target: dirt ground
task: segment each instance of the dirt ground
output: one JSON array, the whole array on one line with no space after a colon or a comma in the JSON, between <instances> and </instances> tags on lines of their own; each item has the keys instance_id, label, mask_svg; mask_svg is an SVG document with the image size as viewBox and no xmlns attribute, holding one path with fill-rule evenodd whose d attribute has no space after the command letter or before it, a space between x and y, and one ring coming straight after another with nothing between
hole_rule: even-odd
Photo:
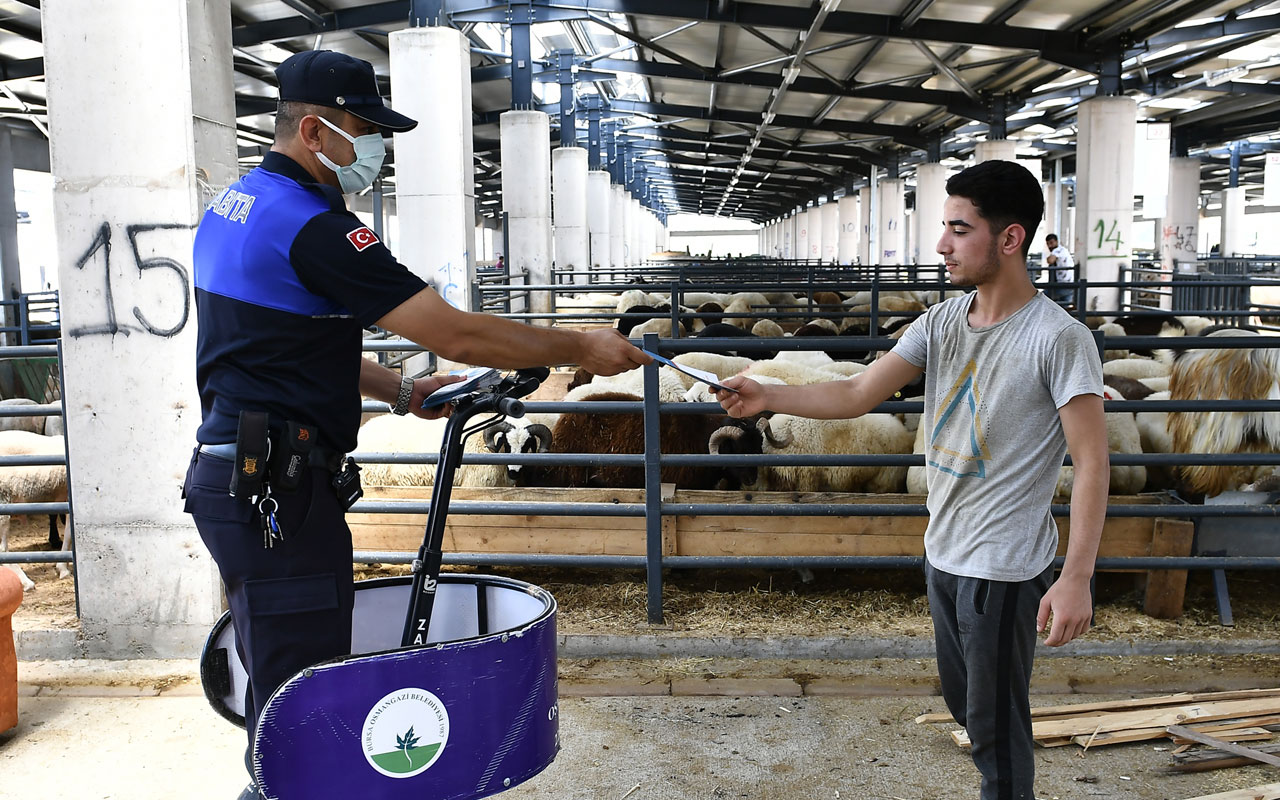
<instances>
[{"instance_id":1,"label":"dirt ground","mask_svg":"<svg viewBox=\"0 0 1280 800\"><path fill-rule=\"evenodd\" d=\"M664 630L701 635L752 636L806 635L817 636L931 637L932 631L921 572L899 570L819 570L806 577L793 570L667 570L663 590ZM1275 575L1266 571L1229 572L1228 581L1235 620L1234 628L1219 624L1210 575L1205 571L1190 574L1184 616L1173 620L1158 620L1143 614L1142 574L1107 573L1098 575L1096 623L1088 635L1092 640L1255 639L1280 640L1280 598L1275 591ZM528 568L453 569L496 573L540 585L553 592L559 604L559 626L561 633L632 634L654 631L647 621L645 575L635 570ZM71 628L77 626L73 578L58 579L53 564L26 565L25 570L37 587L27 593L13 623L18 630ZM42 517L14 518L9 547L16 552L47 549L47 520ZM356 579L408 573L408 566L355 567Z\"/></svg>"}]
</instances>

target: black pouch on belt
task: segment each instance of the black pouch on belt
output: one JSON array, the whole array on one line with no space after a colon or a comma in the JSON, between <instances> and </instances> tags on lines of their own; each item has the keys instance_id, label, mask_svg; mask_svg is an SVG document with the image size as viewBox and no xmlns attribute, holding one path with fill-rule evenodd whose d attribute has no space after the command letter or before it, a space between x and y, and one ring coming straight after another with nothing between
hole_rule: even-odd
<instances>
[{"instance_id":1,"label":"black pouch on belt","mask_svg":"<svg viewBox=\"0 0 1280 800\"><path fill-rule=\"evenodd\" d=\"M261 494L266 475L269 455L268 419L266 413L241 410L239 417L235 457L235 469L232 475L229 491L233 497L251 498Z\"/></svg>"},{"instance_id":2,"label":"black pouch on belt","mask_svg":"<svg viewBox=\"0 0 1280 800\"><path fill-rule=\"evenodd\" d=\"M314 426L289 421L274 453L271 468L273 488L283 491L293 491L299 486L318 436L318 429Z\"/></svg>"}]
</instances>

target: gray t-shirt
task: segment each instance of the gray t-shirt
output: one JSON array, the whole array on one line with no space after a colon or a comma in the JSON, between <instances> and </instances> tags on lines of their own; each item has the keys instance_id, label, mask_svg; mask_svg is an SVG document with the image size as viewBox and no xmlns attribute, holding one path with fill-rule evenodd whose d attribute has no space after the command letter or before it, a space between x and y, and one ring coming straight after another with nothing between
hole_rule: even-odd
<instances>
[{"instance_id":1,"label":"gray t-shirt","mask_svg":"<svg viewBox=\"0 0 1280 800\"><path fill-rule=\"evenodd\" d=\"M931 565L950 574L1004 581L1026 581L1046 569L1055 555L1059 534L1049 509L1067 446L1057 410L1079 394L1102 395L1101 361L1091 332L1041 292L1006 320L985 328L970 327L966 317L976 294L970 293L933 306L910 326L892 352L925 370L924 414L920 424L925 427L929 520L924 546Z\"/></svg>"}]
</instances>

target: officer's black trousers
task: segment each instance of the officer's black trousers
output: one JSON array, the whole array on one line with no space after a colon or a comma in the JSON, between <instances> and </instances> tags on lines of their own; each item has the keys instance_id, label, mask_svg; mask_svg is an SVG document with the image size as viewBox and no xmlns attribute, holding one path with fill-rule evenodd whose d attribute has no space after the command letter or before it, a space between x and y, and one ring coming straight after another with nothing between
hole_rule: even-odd
<instances>
[{"instance_id":1,"label":"officer's black trousers","mask_svg":"<svg viewBox=\"0 0 1280 800\"><path fill-rule=\"evenodd\" d=\"M231 497L228 492L233 462L197 452L188 471L185 489L187 513L192 514L201 537L219 567L233 621L239 656L250 679L245 700L246 724L251 749L260 712L276 688L295 673L318 662L350 652L353 593L351 535L326 471L313 468L293 493L274 493L279 505L277 516L284 538L265 549L258 511L245 500Z\"/></svg>"}]
</instances>

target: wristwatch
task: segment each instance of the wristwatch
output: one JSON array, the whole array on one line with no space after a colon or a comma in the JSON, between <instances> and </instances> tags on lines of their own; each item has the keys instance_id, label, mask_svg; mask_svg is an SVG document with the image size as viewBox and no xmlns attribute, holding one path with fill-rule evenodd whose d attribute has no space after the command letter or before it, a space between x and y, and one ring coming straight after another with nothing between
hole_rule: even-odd
<instances>
[{"instance_id":1,"label":"wristwatch","mask_svg":"<svg viewBox=\"0 0 1280 800\"><path fill-rule=\"evenodd\" d=\"M393 414L404 416L409 412L409 403L413 392L414 384L414 378L406 376L402 378L401 384L396 402L392 409Z\"/></svg>"}]
</instances>

